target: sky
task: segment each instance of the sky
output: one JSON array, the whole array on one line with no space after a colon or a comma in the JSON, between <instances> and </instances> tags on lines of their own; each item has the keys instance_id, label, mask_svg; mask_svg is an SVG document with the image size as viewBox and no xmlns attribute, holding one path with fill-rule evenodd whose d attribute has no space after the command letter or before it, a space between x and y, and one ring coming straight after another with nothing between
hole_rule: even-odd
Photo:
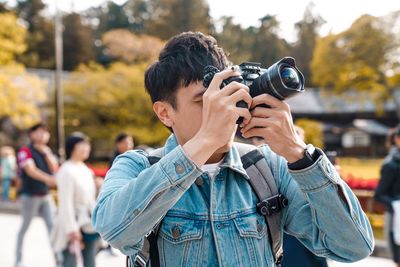
<instances>
[{"instance_id":1,"label":"sky","mask_svg":"<svg viewBox=\"0 0 400 267\"><path fill-rule=\"evenodd\" d=\"M310 0L248 0L244 1L232 0L207 0L210 7L210 13L213 18L217 19L223 16L230 16L234 17L234 21L245 26L257 26L259 22L258 19L267 14L276 15L280 24L280 35L289 41L294 41L296 37L294 29L294 24L302 18L304 11ZM325 35L330 32L337 33L346 29L351 25L354 20L363 14L369 14L375 16L381 16L391 12L400 10L400 0L312 0L315 5L314 11L325 19L326 23L321 29L321 35ZM80 11L92 6L97 6L105 0L44 0L45 3L49 4L50 9L54 11L55 1L62 10L70 11L72 7L75 11ZM118 5L126 1L124 0L114 0ZM16 1L9 1L10 3Z\"/></svg>"}]
</instances>

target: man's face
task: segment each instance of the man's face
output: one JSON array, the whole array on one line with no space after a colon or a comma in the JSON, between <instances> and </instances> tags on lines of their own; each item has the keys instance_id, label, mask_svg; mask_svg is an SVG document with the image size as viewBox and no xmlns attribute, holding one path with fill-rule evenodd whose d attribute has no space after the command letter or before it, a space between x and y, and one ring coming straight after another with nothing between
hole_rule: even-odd
<instances>
[{"instance_id":1,"label":"man's face","mask_svg":"<svg viewBox=\"0 0 400 267\"><path fill-rule=\"evenodd\" d=\"M43 144L43 145L47 144L50 138L50 133L44 128L39 128L34 131L30 133L30 137L33 143L38 144Z\"/></svg>"},{"instance_id":2,"label":"man's face","mask_svg":"<svg viewBox=\"0 0 400 267\"><path fill-rule=\"evenodd\" d=\"M206 90L203 85L201 81L192 83L187 87L182 87L177 90L176 95L176 107L177 108L173 109L171 118L173 122L172 128L177 139L179 144L183 144L192 139L201 127L202 119L203 95ZM234 131L230 142L216 151L216 153L223 153L227 152L232 145L235 132Z\"/></svg>"},{"instance_id":3,"label":"man's face","mask_svg":"<svg viewBox=\"0 0 400 267\"><path fill-rule=\"evenodd\" d=\"M134 146L133 138L129 136L128 136L122 140L121 141L117 143L117 149L120 154L124 153L129 150L132 150Z\"/></svg>"}]
</instances>

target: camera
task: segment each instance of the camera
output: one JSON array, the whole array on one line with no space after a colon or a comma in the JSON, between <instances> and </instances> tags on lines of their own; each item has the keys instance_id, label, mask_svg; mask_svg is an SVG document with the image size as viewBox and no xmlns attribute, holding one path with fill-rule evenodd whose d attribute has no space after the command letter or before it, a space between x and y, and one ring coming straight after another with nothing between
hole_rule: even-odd
<instances>
[{"instance_id":1,"label":"camera","mask_svg":"<svg viewBox=\"0 0 400 267\"><path fill-rule=\"evenodd\" d=\"M304 91L304 76L296 66L295 59L291 57L284 57L268 68L262 68L260 63L248 62L240 63L238 72L241 72L241 76L237 76L231 77L223 81L221 85L221 89L231 82L235 81L244 84L249 87L251 96L253 97L265 93L269 94L281 100L283 100L296 94ZM203 86L207 89L215 74L221 70L213 66L209 65L204 68ZM237 103L238 107L248 108L246 103L243 100Z\"/></svg>"}]
</instances>

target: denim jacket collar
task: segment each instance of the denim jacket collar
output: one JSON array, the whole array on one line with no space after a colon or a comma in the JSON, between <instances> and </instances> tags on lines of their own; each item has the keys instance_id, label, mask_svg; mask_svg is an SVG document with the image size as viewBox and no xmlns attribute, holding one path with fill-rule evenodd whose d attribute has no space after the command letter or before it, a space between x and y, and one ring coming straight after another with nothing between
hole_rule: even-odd
<instances>
[{"instance_id":1,"label":"denim jacket collar","mask_svg":"<svg viewBox=\"0 0 400 267\"><path fill-rule=\"evenodd\" d=\"M242 175L244 178L249 179L249 178L242 164L239 153L234 143L232 147L230 149L226 154L224 160L220 166L221 169L226 168L228 168ZM179 145L174 134L171 134L168 138L165 144L164 148L165 154L167 154Z\"/></svg>"}]
</instances>

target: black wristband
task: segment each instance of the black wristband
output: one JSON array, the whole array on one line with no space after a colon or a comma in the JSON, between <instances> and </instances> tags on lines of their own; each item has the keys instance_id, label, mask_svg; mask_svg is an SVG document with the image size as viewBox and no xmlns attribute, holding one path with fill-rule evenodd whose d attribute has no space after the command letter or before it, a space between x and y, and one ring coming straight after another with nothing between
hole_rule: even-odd
<instances>
[{"instance_id":1,"label":"black wristband","mask_svg":"<svg viewBox=\"0 0 400 267\"><path fill-rule=\"evenodd\" d=\"M291 170L299 170L304 169L311 166L312 165L317 161L320 155L318 151L312 145L308 145L305 150L304 157L301 159L295 162L288 164L288 168ZM312 152L309 151L312 150ZM312 147L311 149L309 148Z\"/></svg>"}]
</instances>

